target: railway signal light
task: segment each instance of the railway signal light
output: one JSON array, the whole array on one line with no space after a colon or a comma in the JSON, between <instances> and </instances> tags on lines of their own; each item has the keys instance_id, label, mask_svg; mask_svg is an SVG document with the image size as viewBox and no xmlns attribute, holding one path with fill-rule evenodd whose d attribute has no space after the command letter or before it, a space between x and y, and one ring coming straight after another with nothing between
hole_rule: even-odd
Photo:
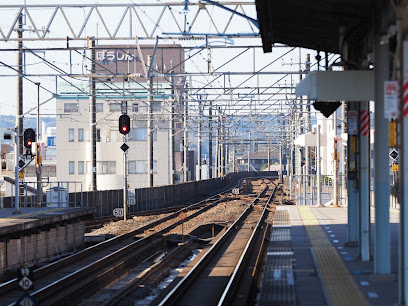
<instances>
[{"instance_id":1,"label":"railway signal light","mask_svg":"<svg viewBox=\"0 0 408 306\"><path fill-rule=\"evenodd\" d=\"M36 135L34 130L31 128L27 128L24 132L24 145L27 149L31 150L32 144L34 142L35 142Z\"/></svg>"},{"instance_id":2,"label":"railway signal light","mask_svg":"<svg viewBox=\"0 0 408 306\"><path fill-rule=\"evenodd\" d=\"M130 118L129 116L124 114L119 117L119 132L124 135L128 134L130 131Z\"/></svg>"}]
</instances>

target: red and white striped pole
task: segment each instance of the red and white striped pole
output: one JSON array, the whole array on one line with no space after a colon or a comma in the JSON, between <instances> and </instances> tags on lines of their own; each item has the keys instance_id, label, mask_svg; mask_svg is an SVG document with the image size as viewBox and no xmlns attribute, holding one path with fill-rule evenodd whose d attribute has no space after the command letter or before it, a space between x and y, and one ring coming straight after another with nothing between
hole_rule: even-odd
<instances>
[{"instance_id":1,"label":"red and white striped pole","mask_svg":"<svg viewBox=\"0 0 408 306\"><path fill-rule=\"evenodd\" d=\"M369 135L370 127L369 113L368 110L364 109L360 111L360 130L361 136L367 136Z\"/></svg>"},{"instance_id":2,"label":"red and white striped pole","mask_svg":"<svg viewBox=\"0 0 408 306\"><path fill-rule=\"evenodd\" d=\"M404 80L403 89L403 117L407 117L408 115L408 79L406 79Z\"/></svg>"}]
</instances>

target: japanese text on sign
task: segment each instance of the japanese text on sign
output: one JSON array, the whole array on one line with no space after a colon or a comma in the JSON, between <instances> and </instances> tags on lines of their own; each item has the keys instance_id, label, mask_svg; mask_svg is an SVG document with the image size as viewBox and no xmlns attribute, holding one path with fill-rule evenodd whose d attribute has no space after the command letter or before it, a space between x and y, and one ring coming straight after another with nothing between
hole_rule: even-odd
<instances>
[{"instance_id":1,"label":"japanese text on sign","mask_svg":"<svg viewBox=\"0 0 408 306\"><path fill-rule=\"evenodd\" d=\"M385 81L384 84L384 118L387 119L392 119L397 118L398 114L398 82L396 81Z\"/></svg>"}]
</instances>

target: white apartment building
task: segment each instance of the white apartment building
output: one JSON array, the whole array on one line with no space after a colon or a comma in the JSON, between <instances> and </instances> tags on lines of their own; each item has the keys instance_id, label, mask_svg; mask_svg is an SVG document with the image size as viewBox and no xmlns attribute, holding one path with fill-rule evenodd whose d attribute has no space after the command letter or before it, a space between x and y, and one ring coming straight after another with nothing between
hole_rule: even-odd
<instances>
[{"instance_id":1,"label":"white apartment building","mask_svg":"<svg viewBox=\"0 0 408 306\"><path fill-rule=\"evenodd\" d=\"M81 182L83 190L88 190L91 183L91 157L89 96L77 93L69 93L65 91L65 95L57 98L56 143L57 141L57 172L59 181L72 181ZM97 135L96 140L97 190L122 189L124 184L124 154L120 147L124 141L123 135L119 133L118 123L119 117L122 113L121 108L123 97L115 97L113 92L104 91L109 99L96 96L96 127ZM131 129L127 137L126 143L129 147L127 155L128 167L128 188L138 188L148 186L147 173L147 103L147 94L141 95L142 87L128 89L139 93L139 97L135 99L128 97L127 102L128 109L127 113L131 119ZM170 99L161 99L171 91L169 87L163 87L160 96L155 97L153 105L153 175L154 185L162 185L169 184L172 173L170 169L170 132L169 119L171 112Z\"/></svg>"},{"instance_id":2,"label":"white apartment building","mask_svg":"<svg viewBox=\"0 0 408 306\"><path fill-rule=\"evenodd\" d=\"M127 151L128 188L139 188L148 186L147 145L147 115L148 111L147 102L148 96L146 80L138 77L136 83L117 78L101 78L96 83L96 174L97 190L123 189L124 185L124 154L120 147L124 141L123 135L119 133L119 117L122 113L122 101L127 101L127 113L131 120L131 129L127 137L126 144L130 147ZM90 111L89 82L83 82L78 84L63 84L58 86L56 121L57 174L59 181L69 181L82 182L82 190L89 190L92 182L91 161L92 157L90 137L91 126ZM169 81L161 79L154 81L154 94L152 106L153 118L153 185L165 185L171 182L170 178L174 173L170 165L170 142L172 130L170 126L171 106L171 85ZM125 73L142 71L137 56L136 48L128 49L105 50L101 47L101 51L97 52L98 64L120 72L127 69ZM182 49L174 48L168 52L164 49L157 48L157 60L153 63L156 70L163 71L172 65L178 65L179 72L184 55ZM151 47L141 49L147 63L147 56L153 53ZM175 150L180 150L181 139L175 137ZM175 161L180 160L181 152L174 152Z\"/></svg>"}]
</instances>

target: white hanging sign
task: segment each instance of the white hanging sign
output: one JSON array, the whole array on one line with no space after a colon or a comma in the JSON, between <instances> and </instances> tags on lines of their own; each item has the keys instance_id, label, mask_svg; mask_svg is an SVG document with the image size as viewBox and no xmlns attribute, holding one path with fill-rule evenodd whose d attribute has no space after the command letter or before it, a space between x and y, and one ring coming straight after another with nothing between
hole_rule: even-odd
<instances>
[{"instance_id":1,"label":"white hanging sign","mask_svg":"<svg viewBox=\"0 0 408 306\"><path fill-rule=\"evenodd\" d=\"M384 118L387 119L393 119L398 117L398 86L398 82L396 81L385 81L384 84Z\"/></svg>"}]
</instances>

